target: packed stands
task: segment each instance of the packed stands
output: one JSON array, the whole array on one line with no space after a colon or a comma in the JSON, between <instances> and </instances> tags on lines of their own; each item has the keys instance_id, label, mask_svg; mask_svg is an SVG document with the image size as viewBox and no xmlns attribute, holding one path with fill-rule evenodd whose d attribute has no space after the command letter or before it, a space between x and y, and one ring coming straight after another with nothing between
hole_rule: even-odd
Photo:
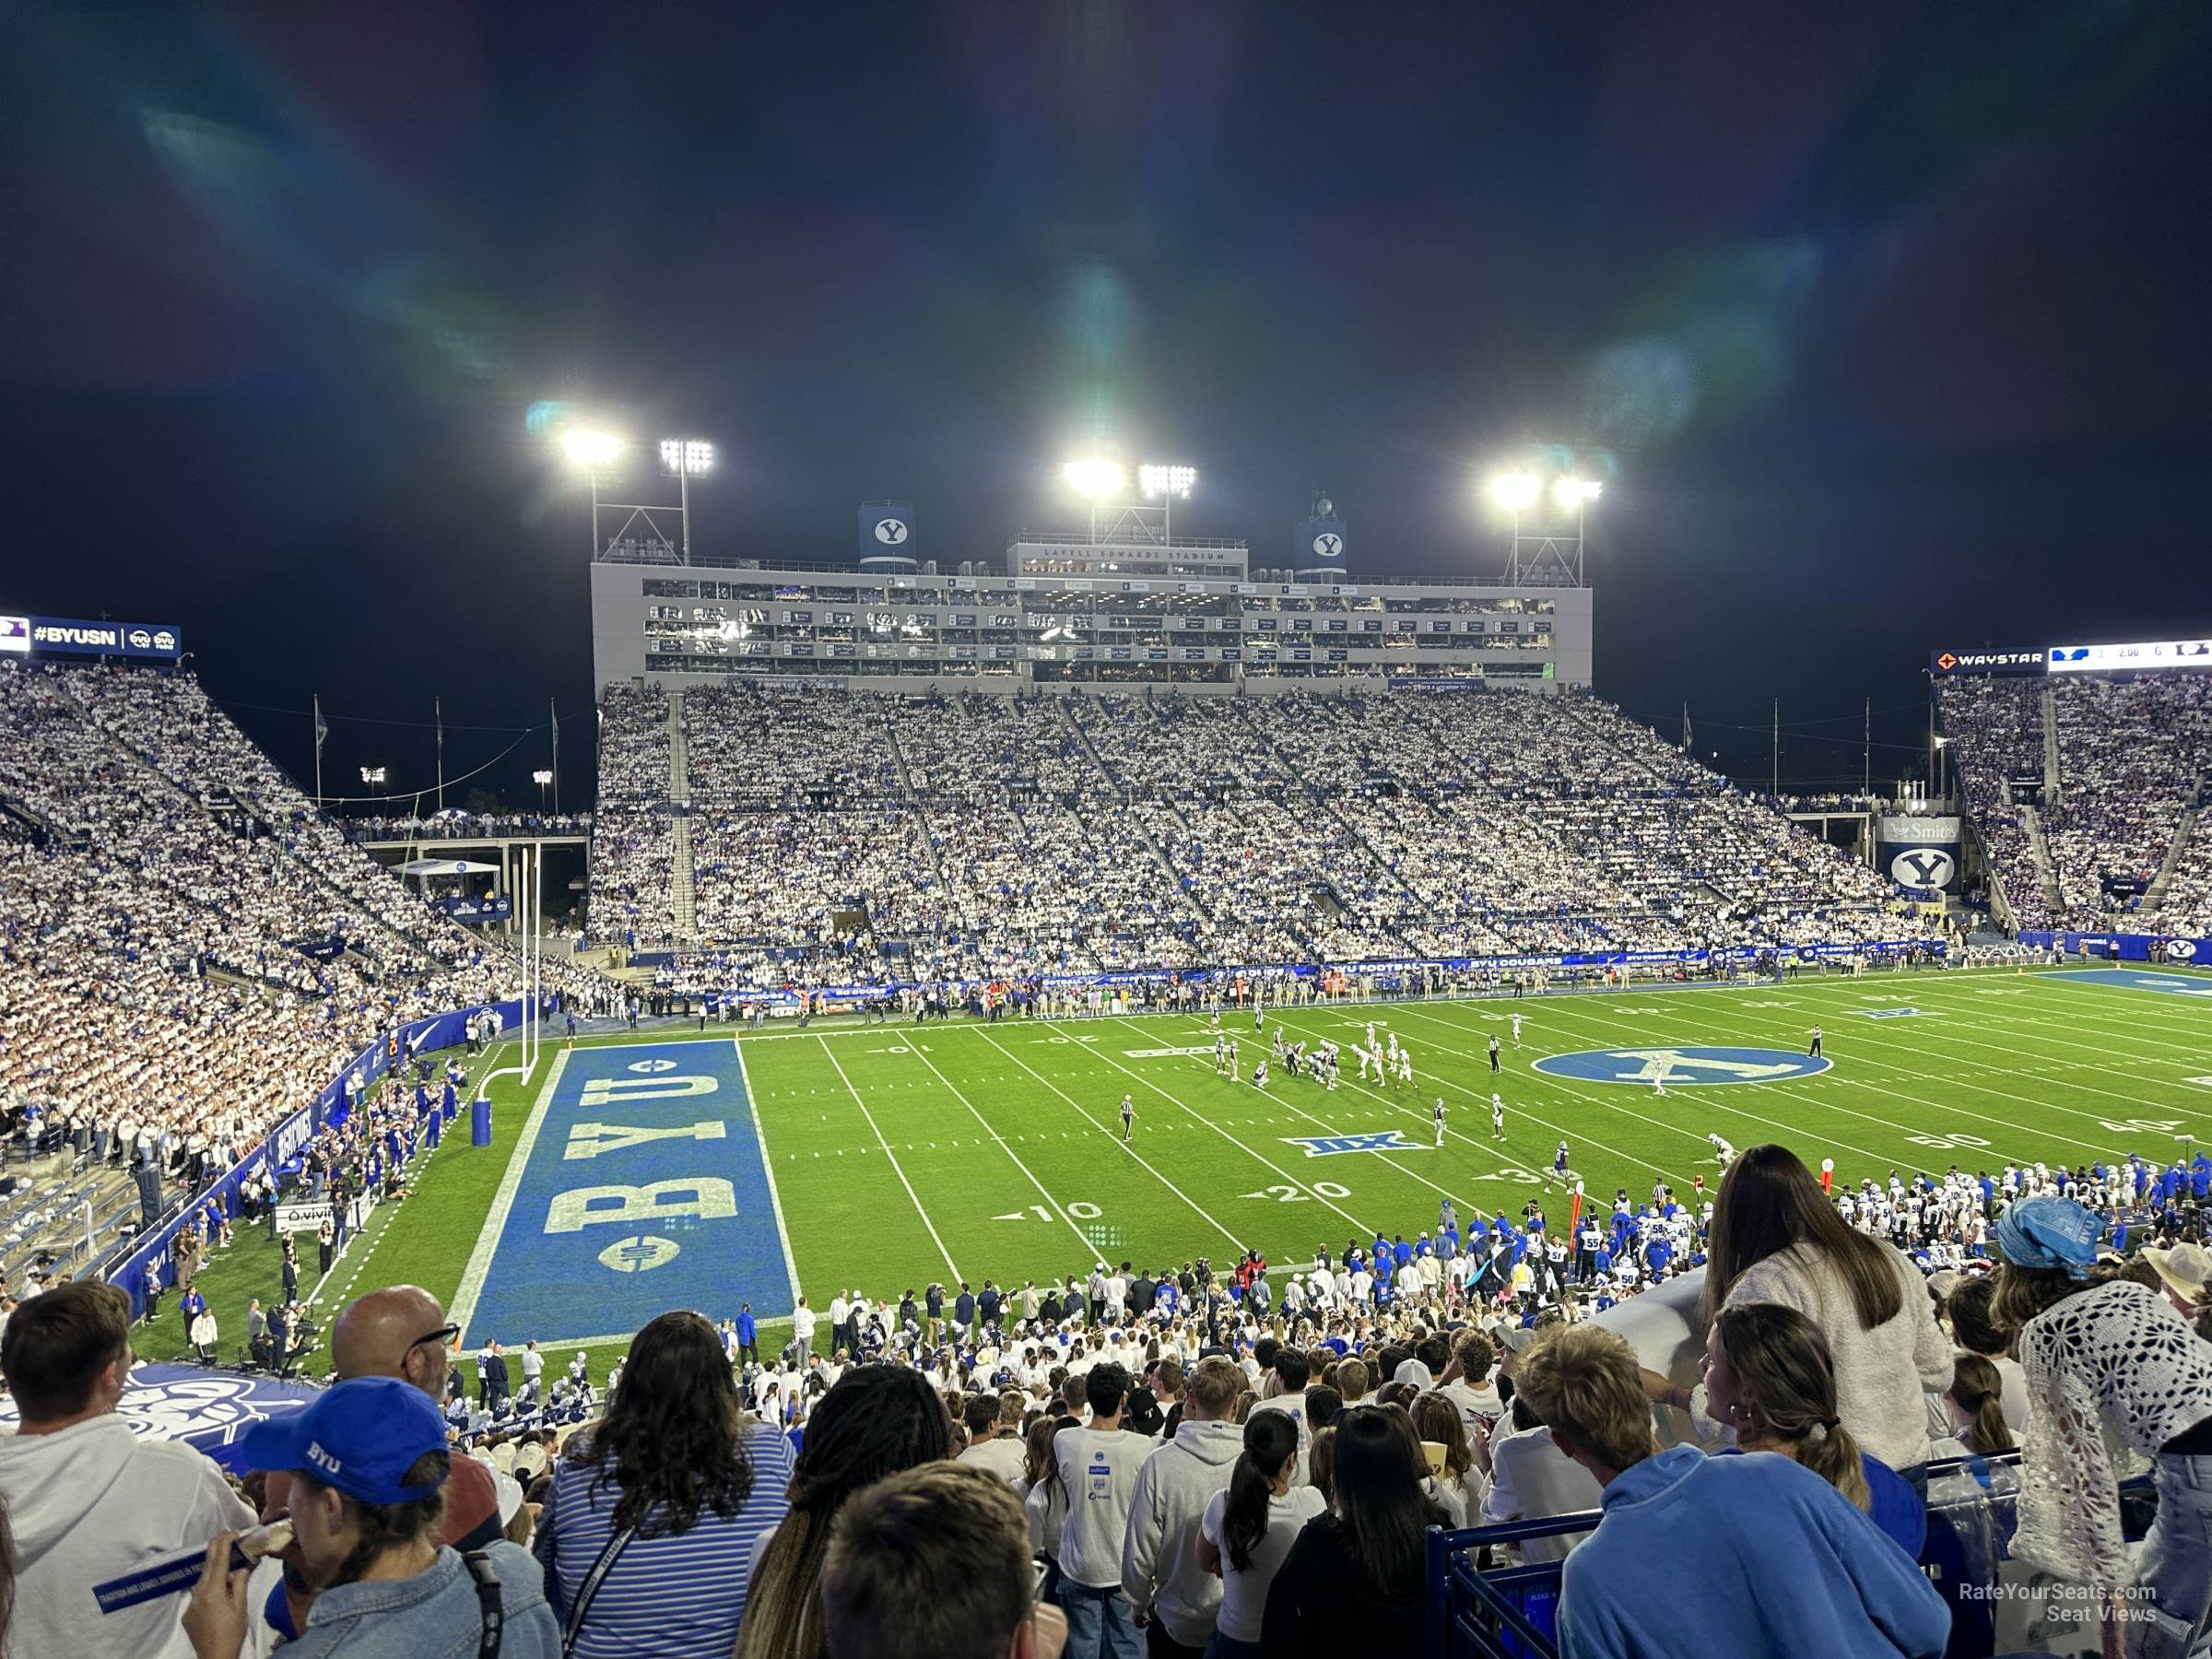
<instances>
[{"instance_id":1,"label":"packed stands","mask_svg":"<svg viewBox=\"0 0 2212 1659\"><path fill-rule=\"evenodd\" d=\"M190 675L88 665L62 667L0 662L0 1106L25 1133L29 1152L69 1143L100 1161L139 1159L187 1181L229 1167L276 1124L313 1099L361 1050L401 1022L516 994L521 966L439 914L354 845L215 708ZM610 988L594 975L548 958L547 983L587 1004L606 1001Z\"/></svg>"},{"instance_id":2,"label":"packed stands","mask_svg":"<svg viewBox=\"0 0 2212 1659\"><path fill-rule=\"evenodd\" d=\"M2131 679L2082 676L2031 679L1961 678L1941 686L1941 708L1976 828L2019 926L2096 930L2124 924L2136 931L2197 934L2212 920L2212 859L2194 831L2207 772L2212 771L2212 676L2189 673L2144 675ZM2040 809L2021 797L2040 794Z\"/></svg>"},{"instance_id":3,"label":"packed stands","mask_svg":"<svg viewBox=\"0 0 2212 1659\"><path fill-rule=\"evenodd\" d=\"M660 692L610 691L594 846L594 932L628 942L706 944L724 971L792 982L847 982L876 969L913 979L1602 949L1852 943L1882 935L1888 884L1594 699L1504 694L1253 698L916 696L744 688L689 692L681 699L682 803L666 740L671 703ZM676 897L689 875L695 926L676 928Z\"/></svg>"}]
</instances>

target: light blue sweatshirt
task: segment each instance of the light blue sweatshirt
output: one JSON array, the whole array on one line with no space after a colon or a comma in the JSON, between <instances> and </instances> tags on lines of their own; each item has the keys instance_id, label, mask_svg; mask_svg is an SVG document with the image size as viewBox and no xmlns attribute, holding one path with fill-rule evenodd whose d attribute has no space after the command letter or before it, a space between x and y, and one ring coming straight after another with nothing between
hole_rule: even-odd
<instances>
[{"instance_id":1,"label":"light blue sweatshirt","mask_svg":"<svg viewBox=\"0 0 2212 1659\"><path fill-rule=\"evenodd\" d=\"M1715 1654L1788 1654L1793 1659L1932 1659L1944 1652L1951 1619L1942 1597L1894 1541L1818 1476L1779 1454L1764 1453L1712 1459L1686 1444L1654 1454L1617 1477L1604 1491L1604 1521L1565 1561L1558 1627L1561 1659L1707 1659Z\"/></svg>"}]
</instances>

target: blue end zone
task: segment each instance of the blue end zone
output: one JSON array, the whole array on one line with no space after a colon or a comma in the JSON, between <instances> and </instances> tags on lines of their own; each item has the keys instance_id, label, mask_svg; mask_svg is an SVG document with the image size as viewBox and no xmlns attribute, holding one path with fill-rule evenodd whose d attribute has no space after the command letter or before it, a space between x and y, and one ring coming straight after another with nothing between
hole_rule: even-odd
<instances>
[{"instance_id":1,"label":"blue end zone","mask_svg":"<svg viewBox=\"0 0 2212 1659\"><path fill-rule=\"evenodd\" d=\"M2040 979L2061 979L2160 994L2212 999L2212 978L2178 972L2111 968L2105 969L2058 971L2033 976Z\"/></svg>"},{"instance_id":2,"label":"blue end zone","mask_svg":"<svg viewBox=\"0 0 2212 1659\"><path fill-rule=\"evenodd\" d=\"M629 1332L671 1308L694 1308L714 1319L735 1315L742 1299L762 1321L791 1312L791 1280L760 1145L735 1046L727 1040L571 1050L527 1157L468 1325L467 1340L561 1342Z\"/></svg>"}]
</instances>

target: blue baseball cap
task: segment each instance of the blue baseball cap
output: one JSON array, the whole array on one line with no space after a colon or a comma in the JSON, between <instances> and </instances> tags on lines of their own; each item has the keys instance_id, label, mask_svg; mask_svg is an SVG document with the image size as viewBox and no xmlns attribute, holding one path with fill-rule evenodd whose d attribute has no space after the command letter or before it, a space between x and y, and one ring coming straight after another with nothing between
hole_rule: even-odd
<instances>
[{"instance_id":1,"label":"blue baseball cap","mask_svg":"<svg viewBox=\"0 0 2212 1659\"><path fill-rule=\"evenodd\" d=\"M418 1500L437 1492L441 1482L405 1485L406 1473L425 1453L447 1450L446 1424L431 1399L406 1381L389 1377L369 1377L338 1382L302 1411L252 1426L240 1440L236 1466L263 1470L297 1470L363 1503L384 1505Z\"/></svg>"}]
</instances>

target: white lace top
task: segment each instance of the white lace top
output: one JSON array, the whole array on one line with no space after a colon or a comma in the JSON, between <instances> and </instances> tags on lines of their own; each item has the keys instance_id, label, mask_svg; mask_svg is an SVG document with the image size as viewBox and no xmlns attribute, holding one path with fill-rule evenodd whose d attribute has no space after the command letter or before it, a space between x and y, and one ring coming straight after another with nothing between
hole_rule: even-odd
<instances>
[{"instance_id":1,"label":"white lace top","mask_svg":"<svg viewBox=\"0 0 2212 1659\"><path fill-rule=\"evenodd\" d=\"M2134 1579L2120 1524L2114 1447L2147 1456L2212 1414L2212 1350L2162 1296L2130 1281L2113 1281L2067 1298L2028 1324L2019 1341L2030 1400L2014 1555L2045 1571L2108 1589L2130 1584Z\"/></svg>"}]
</instances>

